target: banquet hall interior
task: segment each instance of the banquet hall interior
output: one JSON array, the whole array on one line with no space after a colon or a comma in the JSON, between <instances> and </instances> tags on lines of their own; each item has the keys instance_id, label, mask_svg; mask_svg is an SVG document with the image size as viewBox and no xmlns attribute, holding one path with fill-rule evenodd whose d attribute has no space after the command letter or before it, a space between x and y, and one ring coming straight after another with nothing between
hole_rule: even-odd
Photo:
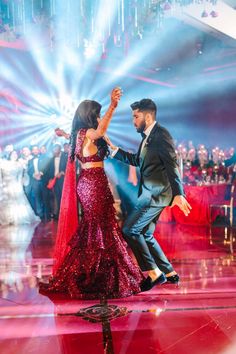
<instances>
[{"instance_id":1,"label":"banquet hall interior","mask_svg":"<svg viewBox=\"0 0 236 354\"><path fill-rule=\"evenodd\" d=\"M0 305L0 354L9 354L231 354L236 353L236 169L236 0L0 0ZM63 184L57 189L42 178L40 190L35 188L30 173L35 155L47 163L48 171L56 158L65 159L61 175L65 172L70 142L54 132L58 128L70 133L72 119L79 103L87 98L102 103L102 115L107 110L111 89L121 87L123 94L108 130L108 136L114 144L132 153L137 152L141 139L133 125L130 104L143 98L151 98L157 105L157 122L169 130L174 140L177 158L186 198L193 208L187 217L177 208L166 207L156 225L155 236L180 277L180 283L158 285L147 291L122 299L79 300L58 294L47 296L39 292L38 283L51 275ZM116 218L121 227L137 201L140 172L136 167L126 165L110 157L105 160L105 169L115 202ZM31 214L24 218L23 211L26 202ZM77 164L77 176L81 172Z\"/></svg>"}]
</instances>

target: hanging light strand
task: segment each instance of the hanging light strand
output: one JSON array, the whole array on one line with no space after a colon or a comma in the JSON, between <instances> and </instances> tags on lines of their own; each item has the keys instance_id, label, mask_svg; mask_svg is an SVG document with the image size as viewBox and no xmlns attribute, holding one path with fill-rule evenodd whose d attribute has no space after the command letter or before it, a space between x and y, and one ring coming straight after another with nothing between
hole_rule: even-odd
<instances>
[{"instance_id":1,"label":"hanging light strand","mask_svg":"<svg viewBox=\"0 0 236 354\"><path fill-rule=\"evenodd\" d=\"M124 4L124 0L121 0L121 28L123 33L125 30L125 15Z\"/></svg>"},{"instance_id":2,"label":"hanging light strand","mask_svg":"<svg viewBox=\"0 0 236 354\"><path fill-rule=\"evenodd\" d=\"M34 17L34 0L31 0L31 13L33 19Z\"/></svg>"},{"instance_id":3,"label":"hanging light strand","mask_svg":"<svg viewBox=\"0 0 236 354\"><path fill-rule=\"evenodd\" d=\"M15 13L15 5L13 1L12 3L12 17L13 29L15 32L16 28Z\"/></svg>"},{"instance_id":4,"label":"hanging light strand","mask_svg":"<svg viewBox=\"0 0 236 354\"><path fill-rule=\"evenodd\" d=\"M26 31L26 23L25 8L25 0L22 0L22 18L23 32L25 35Z\"/></svg>"}]
</instances>

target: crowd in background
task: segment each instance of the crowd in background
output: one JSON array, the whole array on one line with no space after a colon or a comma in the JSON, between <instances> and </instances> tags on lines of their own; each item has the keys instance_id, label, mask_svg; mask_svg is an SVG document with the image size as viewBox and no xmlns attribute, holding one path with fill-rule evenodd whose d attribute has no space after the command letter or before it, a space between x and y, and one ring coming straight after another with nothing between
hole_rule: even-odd
<instances>
[{"instance_id":1,"label":"crowd in background","mask_svg":"<svg viewBox=\"0 0 236 354\"><path fill-rule=\"evenodd\" d=\"M195 147L191 141L187 143L182 143L177 145L176 150L180 166L181 173L184 183L190 185L197 185L217 183L231 183L233 178L235 178L236 169L236 165L234 161L235 149L232 147L228 149L223 149L217 146L213 148L209 149L204 145L202 144Z\"/></svg>"},{"instance_id":2,"label":"crowd in background","mask_svg":"<svg viewBox=\"0 0 236 354\"><path fill-rule=\"evenodd\" d=\"M9 189L8 183L9 179L9 172L11 169L11 175L13 175L16 169L21 172L14 176L18 183L21 179L21 181L24 192L31 206L35 213L41 220L46 222L51 220L52 218L57 219L59 214L60 204L67 160L69 148L69 144L65 143L62 147L60 144L54 144L49 150L44 146L33 145L29 147L25 146L19 151L15 150L13 145L8 145L0 150L0 185L3 187L0 190L4 195L4 190ZM12 179L10 179L12 187L13 188L14 184Z\"/></svg>"},{"instance_id":3,"label":"crowd in background","mask_svg":"<svg viewBox=\"0 0 236 354\"><path fill-rule=\"evenodd\" d=\"M57 142L50 147L34 145L22 147L19 151L15 150L13 145L8 145L0 150L0 185L5 186L2 180L4 173L4 169L9 169L9 164L14 168L20 168L20 175L22 187L27 198L34 212L42 221L47 222L53 219L58 219L64 179L69 150L69 145L66 141L63 145ZM236 173L235 152L233 147L226 150L216 147L208 149L203 145L195 147L191 141L187 143L176 144L176 151L179 162L181 175L185 184L192 185L198 185L216 183L231 183ZM109 158L105 164L107 174L110 181L112 191L116 202L117 212L124 216L125 214L129 213L135 201L138 181L137 170L133 167L129 167L113 159Z\"/></svg>"}]
</instances>

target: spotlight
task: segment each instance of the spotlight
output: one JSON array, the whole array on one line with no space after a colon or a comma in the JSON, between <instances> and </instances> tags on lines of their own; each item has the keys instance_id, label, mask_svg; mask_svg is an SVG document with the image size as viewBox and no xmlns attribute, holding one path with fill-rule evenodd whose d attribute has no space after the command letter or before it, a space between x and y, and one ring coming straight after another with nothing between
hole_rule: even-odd
<instances>
[{"instance_id":1,"label":"spotlight","mask_svg":"<svg viewBox=\"0 0 236 354\"><path fill-rule=\"evenodd\" d=\"M94 45L91 43L88 42L90 41L85 40L84 43L85 41L84 46L84 56L88 59L94 57L96 52Z\"/></svg>"},{"instance_id":2,"label":"spotlight","mask_svg":"<svg viewBox=\"0 0 236 354\"><path fill-rule=\"evenodd\" d=\"M92 58L95 54L95 48L91 46L86 48L85 48L84 52L84 56L87 58Z\"/></svg>"},{"instance_id":3,"label":"spotlight","mask_svg":"<svg viewBox=\"0 0 236 354\"><path fill-rule=\"evenodd\" d=\"M71 105L72 101L70 96L68 95L62 94L60 97L59 102L61 107L71 107Z\"/></svg>"},{"instance_id":4,"label":"spotlight","mask_svg":"<svg viewBox=\"0 0 236 354\"><path fill-rule=\"evenodd\" d=\"M208 14L206 10L204 10L201 15L202 18L204 18L208 17Z\"/></svg>"},{"instance_id":5,"label":"spotlight","mask_svg":"<svg viewBox=\"0 0 236 354\"><path fill-rule=\"evenodd\" d=\"M197 42L196 45L196 50L198 55L202 55L203 53L202 47L203 48L202 42Z\"/></svg>"},{"instance_id":6,"label":"spotlight","mask_svg":"<svg viewBox=\"0 0 236 354\"><path fill-rule=\"evenodd\" d=\"M163 10L166 11L170 10L171 8L171 4L167 1L166 1L163 6Z\"/></svg>"},{"instance_id":7,"label":"spotlight","mask_svg":"<svg viewBox=\"0 0 236 354\"><path fill-rule=\"evenodd\" d=\"M117 47L121 47L122 45L122 39L120 35L118 34L117 36L115 33L114 38L114 45Z\"/></svg>"},{"instance_id":8,"label":"spotlight","mask_svg":"<svg viewBox=\"0 0 236 354\"><path fill-rule=\"evenodd\" d=\"M34 135L31 140L30 143L31 146L38 145L39 141L39 136L35 135Z\"/></svg>"},{"instance_id":9,"label":"spotlight","mask_svg":"<svg viewBox=\"0 0 236 354\"><path fill-rule=\"evenodd\" d=\"M213 18L215 18L219 16L218 12L217 12L213 10L212 10L210 14Z\"/></svg>"},{"instance_id":10,"label":"spotlight","mask_svg":"<svg viewBox=\"0 0 236 354\"><path fill-rule=\"evenodd\" d=\"M52 115L51 113L50 119L53 120L57 119L57 115L58 114L54 113Z\"/></svg>"}]
</instances>

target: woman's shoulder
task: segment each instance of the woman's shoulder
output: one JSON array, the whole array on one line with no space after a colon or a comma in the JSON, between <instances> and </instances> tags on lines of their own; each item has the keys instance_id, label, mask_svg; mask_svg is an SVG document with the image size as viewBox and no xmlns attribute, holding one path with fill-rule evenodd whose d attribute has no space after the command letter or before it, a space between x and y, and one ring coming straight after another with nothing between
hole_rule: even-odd
<instances>
[{"instance_id":1,"label":"woman's shoulder","mask_svg":"<svg viewBox=\"0 0 236 354\"><path fill-rule=\"evenodd\" d=\"M84 137L85 136L88 129L86 128L82 128L78 130L77 136L80 137Z\"/></svg>"}]
</instances>

